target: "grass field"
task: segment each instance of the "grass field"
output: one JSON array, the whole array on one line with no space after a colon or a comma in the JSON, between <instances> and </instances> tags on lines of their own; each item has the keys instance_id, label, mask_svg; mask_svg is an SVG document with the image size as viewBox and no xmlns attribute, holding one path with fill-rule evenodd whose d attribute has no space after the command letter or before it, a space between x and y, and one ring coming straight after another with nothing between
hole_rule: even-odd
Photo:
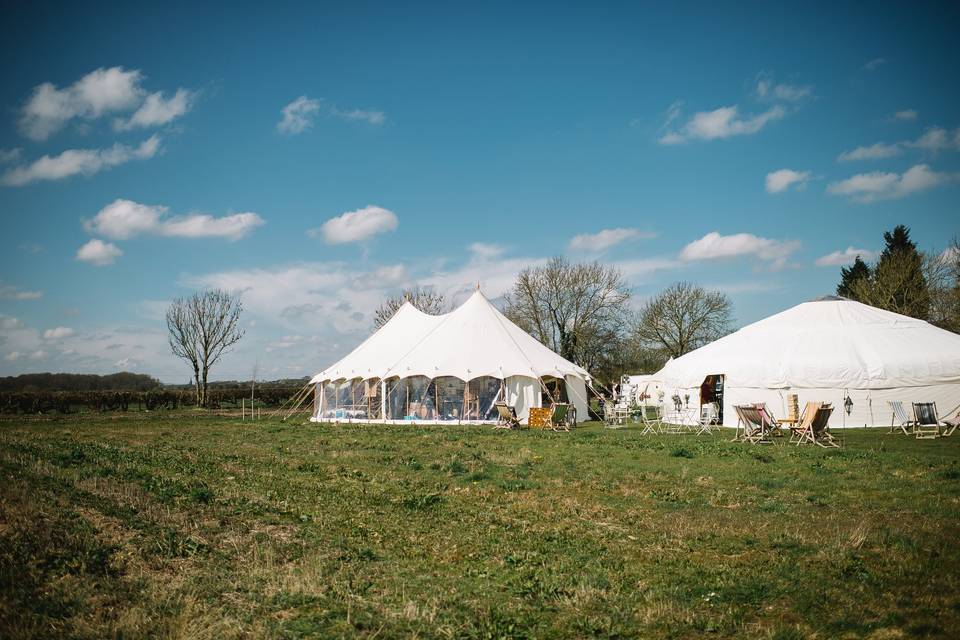
<instances>
[{"instance_id":1,"label":"grass field","mask_svg":"<svg viewBox=\"0 0 960 640\"><path fill-rule=\"evenodd\" d=\"M150 416L91 416L56 419L10 419L0 424L0 637L165 637L188 638L281 637L458 638L641 637L878 638L960 637L960 437L919 442L874 431L847 431L843 450L733 444L724 436L640 436L636 430L607 431L591 425L569 434L495 431L485 427L321 426L159 412Z\"/></svg>"}]
</instances>

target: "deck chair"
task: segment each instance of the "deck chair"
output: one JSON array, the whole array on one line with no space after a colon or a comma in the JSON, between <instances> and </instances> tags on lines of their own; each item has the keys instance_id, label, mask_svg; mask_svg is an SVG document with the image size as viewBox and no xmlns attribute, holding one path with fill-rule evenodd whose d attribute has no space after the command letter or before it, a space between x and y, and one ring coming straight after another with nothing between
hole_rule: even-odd
<instances>
[{"instance_id":1,"label":"deck chair","mask_svg":"<svg viewBox=\"0 0 960 640\"><path fill-rule=\"evenodd\" d=\"M941 428L939 419L937 414L936 405L933 401L928 403L913 403L913 409L915 418L914 427L914 433L917 439L933 439L941 437Z\"/></svg>"},{"instance_id":2,"label":"deck chair","mask_svg":"<svg viewBox=\"0 0 960 640\"><path fill-rule=\"evenodd\" d=\"M896 433L898 429L905 435L909 435L909 430L913 428L914 424L914 420L909 416L901 401L887 401L892 411L891 426L888 433Z\"/></svg>"},{"instance_id":3,"label":"deck chair","mask_svg":"<svg viewBox=\"0 0 960 640\"><path fill-rule=\"evenodd\" d=\"M960 424L960 408L959 408L946 418L942 418L941 421L944 426L942 433L942 436L951 436Z\"/></svg>"},{"instance_id":4,"label":"deck chair","mask_svg":"<svg viewBox=\"0 0 960 640\"><path fill-rule=\"evenodd\" d=\"M513 429L520 429L521 426L514 407L510 406L503 402L494 403L498 413L498 421L494 428Z\"/></svg>"},{"instance_id":5,"label":"deck chair","mask_svg":"<svg viewBox=\"0 0 960 640\"><path fill-rule=\"evenodd\" d=\"M797 422L790 425L790 443L796 443L800 438L802 433L807 430L815 417L816 412L823 403L817 402L807 402Z\"/></svg>"},{"instance_id":6,"label":"deck chair","mask_svg":"<svg viewBox=\"0 0 960 640\"><path fill-rule=\"evenodd\" d=\"M769 431L756 405L735 405L735 410L738 416L737 434L735 436L734 441L747 442L754 444L773 444L769 436Z\"/></svg>"},{"instance_id":7,"label":"deck chair","mask_svg":"<svg viewBox=\"0 0 960 640\"><path fill-rule=\"evenodd\" d=\"M805 411L805 416L801 423L803 427L797 434L797 445L808 443L824 447L839 447L840 445L829 431L828 422L833 410L832 404L808 403L808 410L811 404L818 405L814 411Z\"/></svg>"},{"instance_id":8,"label":"deck chair","mask_svg":"<svg viewBox=\"0 0 960 640\"><path fill-rule=\"evenodd\" d=\"M776 419L765 403L757 403L755 406L757 407L760 417L766 430L771 433L782 437L781 426L780 424Z\"/></svg>"},{"instance_id":9,"label":"deck chair","mask_svg":"<svg viewBox=\"0 0 960 640\"><path fill-rule=\"evenodd\" d=\"M641 435L648 434L655 434L659 433L662 426L662 416L659 406L644 405L639 415L642 428Z\"/></svg>"},{"instance_id":10,"label":"deck chair","mask_svg":"<svg viewBox=\"0 0 960 640\"><path fill-rule=\"evenodd\" d=\"M696 435L706 434L710 434L713 427L716 423L719 417L716 404L711 402L701 407L700 416L698 421Z\"/></svg>"},{"instance_id":11,"label":"deck chair","mask_svg":"<svg viewBox=\"0 0 960 640\"><path fill-rule=\"evenodd\" d=\"M569 404L565 403L555 403L552 408L552 411L550 417L550 428L554 431L570 431L570 425L568 419Z\"/></svg>"}]
</instances>

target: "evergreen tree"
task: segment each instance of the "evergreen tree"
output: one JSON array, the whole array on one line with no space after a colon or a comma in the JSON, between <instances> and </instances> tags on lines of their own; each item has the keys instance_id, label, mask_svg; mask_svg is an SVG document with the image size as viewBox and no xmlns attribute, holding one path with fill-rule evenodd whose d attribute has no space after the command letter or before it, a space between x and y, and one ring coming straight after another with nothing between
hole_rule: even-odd
<instances>
[{"instance_id":1,"label":"evergreen tree","mask_svg":"<svg viewBox=\"0 0 960 640\"><path fill-rule=\"evenodd\" d=\"M930 317L931 297L930 287L925 272L925 259L909 236L909 229L903 225L898 225L893 231L884 233L885 246L876 263L870 270L869 278L851 279L846 283L851 298L879 308L925 320ZM855 264L850 270L858 268Z\"/></svg>"},{"instance_id":2,"label":"evergreen tree","mask_svg":"<svg viewBox=\"0 0 960 640\"><path fill-rule=\"evenodd\" d=\"M861 280L868 281L871 275L870 267L862 260L860 256L857 256L852 266L841 268L841 280L837 287L837 295L852 299L858 299L855 290L854 283Z\"/></svg>"}]
</instances>

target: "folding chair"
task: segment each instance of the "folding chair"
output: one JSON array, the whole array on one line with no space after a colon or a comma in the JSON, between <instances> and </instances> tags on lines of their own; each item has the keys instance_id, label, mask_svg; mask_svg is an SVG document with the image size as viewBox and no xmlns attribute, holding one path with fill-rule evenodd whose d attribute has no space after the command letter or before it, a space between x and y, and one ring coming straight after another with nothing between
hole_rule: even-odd
<instances>
[{"instance_id":1,"label":"folding chair","mask_svg":"<svg viewBox=\"0 0 960 640\"><path fill-rule=\"evenodd\" d=\"M706 434L710 434L711 430L718 420L718 414L717 405L711 402L701 407L700 416L697 425L696 435Z\"/></svg>"},{"instance_id":2,"label":"folding chair","mask_svg":"<svg viewBox=\"0 0 960 640\"><path fill-rule=\"evenodd\" d=\"M733 441L748 442L754 444L772 444L773 441L769 438L769 431L765 426L765 422L761 416L760 411L755 405L735 405L735 410L738 415L738 420L737 433ZM743 426L742 433L740 427L741 423Z\"/></svg>"},{"instance_id":3,"label":"folding chair","mask_svg":"<svg viewBox=\"0 0 960 640\"><path fill-rule=\"evenodd\" d=\"M604 423L605 427L615 429L624 426L622 415L618 414L616 407L612 402L606 402L604 405Z\"/></svg>"},{"instance_id":4,"label":"folding chair","mask_svg":"<svg viewBox=\"0 0 960 640\"><path fill-rule=\"evenodd\" d=\"M887 401L892 411L891 426L888 433L896 433L898 429L905 435L909 435L909 429L913 428L915 422L908 414L901 401Z\"/></svg>"},{"instance_id":5,"label":"folding chair","mask_svg":"<svg viewBox=\"0 0 960 640\"><path fill-rule=\"evenodd\" d=\"M570 431L570 425L568 419L569 404L565 403L554 403L550 417L550 428L554 431Z\"/></svg>"},{"instance_id":6,"label":"folding chair","mask_svg":"<svg viewBox=\"0 0 960 640\"><path fill-rule=\"evenodd\" d=\"M828 423L834 407L830 404L824 404L814 403L819 405L815 411L809 412L813 416L808 420L804 421L804 427L798 434L797 445L808 443L824 447L840 447L829 430Z\"/></svg>"},{"instance_id":7,"label":"folding chair","mask_svg":"<svg viewBox=\"0 0 960 640\"><path fill-rule=\"evenodd\" d=\"M778 436L782 436L781 427L780 423L776 419L765 403L758 403L755 405L758 410L760 418L764 425L765 429L769 432Z\"/></svg>"},{"instance_id":8,"label":"folding chair","mask_svg":"<svg viewBox=\"0 0 960 640\"><path fill-rule=\"evenodd\" d=\"M821 407L822 403L818 402L807 402L802 413L801 413L798 421L790 426L790 443L796 443L801 438L801 434L808 430L812 422L816 415L817 410Z\"/></svg>"},{"instance_id":9,"label":"folding chair","mask_svg":"<svg viewBox=\"0 0 960 640\"><path fill-rule=\"evenodd\" d=\"M928 403L913 403L913 409L915 418L914 427L914 432L917 439L932 439L939 438L941 434L940 422L937 414L936 405L933 401Z\"/></svg>"},{"instance_id":10,"label":"folding chair","mask_svg":"<svg viewBox=\"0 0 960 640\"><path fill-rule=\"evenodd\" d=\"M649 433L654 434L659 433L662 426L662 418L659 406L646 405L642 407L640 415L640 421L643 427L641 435Z\"/></svg>"},{"instance_id":11,"label":"folding chair","mask_svg":"<svg viewBox=\"0 0 960 640\"><path fill-rule=\"evenodd\" d=\"M494 428L513 429L520 429L521 425L515 411L514 407L510 406L503 402L494 403L498 413L498 421Z\"/></svg>"},{"instance_id":12,"label":"folding chair","mask_svg":"<svg viewBox=\"0 0 960 640\"><path fill-rule=\"evenodd\" d=\"M960 424L960 407L947 417L940 420L944 426L942 433L942 436L951 436Z\"/></svg>"}]
</instances>

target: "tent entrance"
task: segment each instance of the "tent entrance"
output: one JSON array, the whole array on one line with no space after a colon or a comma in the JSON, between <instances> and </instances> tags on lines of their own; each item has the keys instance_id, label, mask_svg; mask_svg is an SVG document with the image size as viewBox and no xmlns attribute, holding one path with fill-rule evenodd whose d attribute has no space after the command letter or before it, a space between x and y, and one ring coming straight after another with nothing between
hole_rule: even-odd
<instances>
[{"instance_id":1,"label":"tent entrance","mask_svg":"<svg viewBox=\"0 0 960 640\"><path fill-rule=\"evenodd\" d=\"M718 419L719 424L723 424L723 408L724 380L725 376L723 374L707 375L700 387L700 401L701 407L710 403L714 403L717 405Z\"/></svg>"}]
</instances>

